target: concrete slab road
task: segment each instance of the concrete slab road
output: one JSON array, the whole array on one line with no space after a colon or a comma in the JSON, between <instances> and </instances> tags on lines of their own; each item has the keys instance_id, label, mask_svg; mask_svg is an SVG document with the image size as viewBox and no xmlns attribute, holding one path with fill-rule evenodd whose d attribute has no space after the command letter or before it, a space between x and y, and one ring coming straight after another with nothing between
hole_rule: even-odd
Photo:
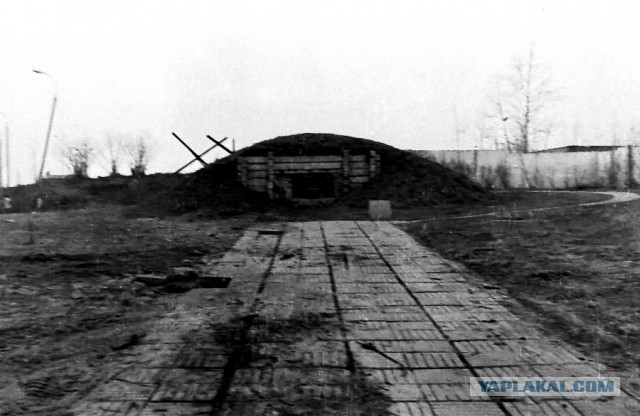
<instances>
[{"instance_id":1,"label":"concrete slab road","mask_svg":"<svg viewBox=\"0 0 640 416\"><path fill-rule=\"evenodd\" d=\"M257 225L248 231L220 261L212 264L215 274L235 276L227 289L199 289L184 295L173 313L157 323L155 330L128 354L130 358L114 371L113 377L73 410L78 415L184 415L207 414L234 415L567 415L639 415L639 402L624 392L611 398L538 397L532 394L525 398L470 396L469 377L569 377L601 375L602 366L585 358L562 343L542 336L503 306L504 296L474 284L464 268L425 248L388 222L343 222L338 221Z\"/></svg>"}]
</instances>

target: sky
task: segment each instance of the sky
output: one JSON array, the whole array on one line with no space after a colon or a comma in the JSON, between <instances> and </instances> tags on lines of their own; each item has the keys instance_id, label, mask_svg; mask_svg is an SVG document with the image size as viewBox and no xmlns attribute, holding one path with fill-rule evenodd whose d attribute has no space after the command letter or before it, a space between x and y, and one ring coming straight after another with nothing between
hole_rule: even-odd
<instances>
[{"instance_id":1,"label":"sky","mask_svg":"<svg viewBox=\"0 0 640 416\"><path fill-rule=\"evenodd\" d=\"M39 171L54 93L57 103L45 172L56 174L70 173L59 155L64 145L87 136L97 149L101 149L108 134L132 138L144 136L152 148L149 172L172 172L193 158L171 135L173 131L200 153L212 144L205 136L234 139L237 149L277 136L308 132L334 133L377 140L402 149L474 149L480 145L476 131L496 76L509 70L515 56L525 54L532 43L551 74L556 92L554 103L554 133L545 146L624 143L640 126L640 1L385 1L376 0L164 1L136 1L0 0L0 112L5 116L10 132L11 184L32 182ZM94 176L107 174L107 163L98 157L89 172ZM223 150L208 153L207 162L224 155ZM49 76L33 73L34 69L46 72ZM6 141L0 126L0 140Z\"/></svg>"}]
</instances>

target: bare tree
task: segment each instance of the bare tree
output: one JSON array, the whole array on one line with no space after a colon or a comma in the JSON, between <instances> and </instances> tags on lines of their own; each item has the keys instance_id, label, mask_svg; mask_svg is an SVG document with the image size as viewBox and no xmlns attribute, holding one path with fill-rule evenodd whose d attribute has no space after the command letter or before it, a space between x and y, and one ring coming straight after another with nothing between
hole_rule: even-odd
<instances>
[{"instance_id":1,"label":"bare tree","mask_svg":"<svg viewBox=\"0 0 640 416\"><path fill-rule=\"evenodd\" d=\"M475 124L474 133L478 140L480 149L487 150L501 150L501 142L499 133L497 133L498 129L493 112L494 108L485 107L482 110Z\"/></svg>"},{"instance_id":2,"label":"bare tree","mask_svg":"<svg viewBox=\"0 0 640 416\"><path fill-rule=\"evenodd\" d=\"M535 50L535 45L531 44L526 57L516 57L509 72L497 78L495 94L492 98L492 103L489 112L493 127L493 132L496 142L510 151L518 153L528 153L537 144L544 143L550 134L552 127L552 120L550 114L555 92L551 85L551 80L548 68L538 60Z\"/></svg>"},{"instance_id":3,"label":"bare tree","mask_svg":"<svg viewBox=\"0 0 640 416\"><path fill-rule=\"evenodd\" d=\"M126 151L132 176L137 177L145 176L151 154L151 149L147 139L143 136L139 136L137 140L128 143L123 147Z\"/></svg>"},{"instance_id":4,"label":"bare tree","mask_svg":"<svg viewBox=\"0 0 640 416\"><path fill-rule=\"evenodd\" d=\"M88 169L92 161L95 154L95 149L86 137L76 141L62 145L60 152L63 162L73 170L73 174L78 177L88 177Z\"/></svg>"},{"instance_id":5,"label":"bare tree","mask_svg":"<svg viewBox=\"0 0 640 416\"><path fill-rule=\"evenodd\" d=\"M118 169L120 165L123 155L124 141L121 135L110 133L105 138L100 155L104 162L107 164L110 176L115 176L119 175Z\"/></svg>"}]
</instances>

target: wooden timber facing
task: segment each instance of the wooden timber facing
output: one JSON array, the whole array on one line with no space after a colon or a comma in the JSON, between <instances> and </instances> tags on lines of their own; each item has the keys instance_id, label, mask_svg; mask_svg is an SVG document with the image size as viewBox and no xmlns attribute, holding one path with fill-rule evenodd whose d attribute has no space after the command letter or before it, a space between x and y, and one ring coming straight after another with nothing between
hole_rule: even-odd
<instances>
[{"instance_id":1,"label":"wooden timber facing","mask_svg":"<svg viewBox=\"0 0 640 416\"><path fill-rule=\"evenodd\" d=\"M348 175L343 174L343 179L349 179L349 178L362 176L369 177L370 173L369 168L351 168ZM268 173L266 169L260 170L250 170L245 173L243 183L248 179L257 178L268 178ZM289 174L302 174L310 172L303 169L297 170L290 170L285 173Z\"/></svg>"},{"instance_id":2,"label":"wooden timber facing","mask_svg":"<svg viewBox=\"0 0 640 416\"><path fill-rule=\"evenodd\" d=\"M338 178L342 178L343 183L347 186L366 183L380 173L380 155L373 151L366 155L351 155L348 151L344 151L342 155L300 156L274 156L271 151L266 156L238 157L238 175L243 185L260 192L267 192L270 198L274 198L274 181L276 175L285 175L324 172L333 174Z\"/></svg>"},{"instance_id":3,"label":"wooden timber facing","mask_svg":"<svg viewBox=\"0 0 640 416\"><path fill-rule=\"evenodd\" d=\"M267 189L268 182L266 178L252 178L247 181L247 186L254 190L257 187L264 189ZM350 178L350 182L354 184L358 184L365 183L369 181L369 176L355 176Z\"/></svg>"},{"instance_id":4,"label":"wooden timber facing","mask_svg":"<svg viewBox=\"0 0 640 416\"><path fill-rule=\"evenodd\" d=\"M248 166L247 161L243 159L239 161L238 166L241 183L245 186L248 186Z\"/></svg>"},{"instance_id":5,"label":"wooden timber facing","mask_svg":"<svg viewBox=\"0 0 640 416\"><path fill-rule=\"evenodd\" d=\"M299 163L318 162L342 162L343 156L330 155L326 156L275 156L273 160L277 163L291 163L295 162ZM248 157L241 157L242 160L249 164L259 164L268 162L268 157L262 156L252 156ZM352 161L358 161L363 162L367 160L367 155L349 155L349 159Z\"/></svg>"},{"instance_id":6,"label":"wooden timber facing","mask_svg":"<svg viewBox=\"0 0 640 416\"><path fill-rule=\"evenodd\" d=\"M268 152L267 161L267 189L268 195L270 199L273 199L273 193L274 171L274 161L273 152Z\"/></svg>"}]
</instances>

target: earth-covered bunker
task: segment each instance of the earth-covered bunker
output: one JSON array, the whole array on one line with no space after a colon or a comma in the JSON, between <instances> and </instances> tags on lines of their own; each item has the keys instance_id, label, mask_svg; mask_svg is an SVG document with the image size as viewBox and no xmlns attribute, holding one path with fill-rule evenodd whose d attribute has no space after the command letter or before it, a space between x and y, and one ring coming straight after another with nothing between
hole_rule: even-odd
<instances>
[{"instance_id":1,"label":"earth-covered bunker","mask_svg":"<svg viewBox=\"0 0 640 416\"><path fill-rule=\"evenodd\" d=\"M273 152L269 152L264 156L247 156L238 158L238 176L242 184L252 190L265 193L272 199L285 199L300 203L308 203L329 202L352 189L370 181L380 174L381 168L380 155L371 149L367 154L351 154L346 150L339 155L276 156Z\"/></svg>"}]
</instances>

